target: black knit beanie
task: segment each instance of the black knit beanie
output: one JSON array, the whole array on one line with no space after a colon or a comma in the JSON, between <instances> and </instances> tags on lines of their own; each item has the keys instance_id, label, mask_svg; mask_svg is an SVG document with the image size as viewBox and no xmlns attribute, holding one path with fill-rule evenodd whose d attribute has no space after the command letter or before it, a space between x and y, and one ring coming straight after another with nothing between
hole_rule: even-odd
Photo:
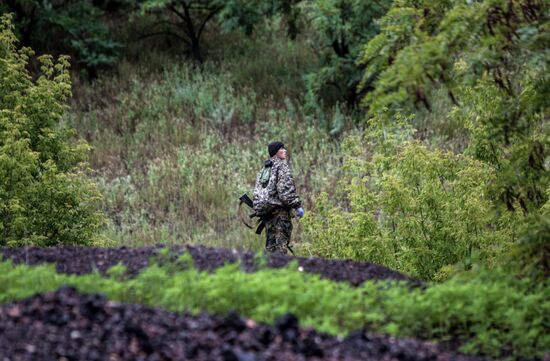
<instances>
[{"instance_id":1,"label":"black knit beanie","mask_svg":"<svg viewBox=\"0 0 550 361\"><path fill-rule=\"evenodd\" d=\"M268 150L270 157L272 157L280 150L278 149L284 148L284 144L283 143L278 141L274 141L268 145Z\"/></svg>"}]
</instances>

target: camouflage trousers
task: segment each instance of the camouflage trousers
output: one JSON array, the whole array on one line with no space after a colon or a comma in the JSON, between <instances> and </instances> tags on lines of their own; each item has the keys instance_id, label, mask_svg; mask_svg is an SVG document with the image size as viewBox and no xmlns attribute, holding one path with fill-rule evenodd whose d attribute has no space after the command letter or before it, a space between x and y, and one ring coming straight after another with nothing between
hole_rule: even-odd
<instances>
[{"instance_id":1,"label":"camouflage trousers","mask_svg":"<svg viewBox=\"0 0 550 361\"><path fill-rule=\"evenodd\" d=\"M288 246L290 242L292 230L292 224L289 210L283 209L279 209L274 212L271 218L265 221L266 239L266 250L269 252L277 252L285 254L288 252Z\"/></svg>"}]
</instances>

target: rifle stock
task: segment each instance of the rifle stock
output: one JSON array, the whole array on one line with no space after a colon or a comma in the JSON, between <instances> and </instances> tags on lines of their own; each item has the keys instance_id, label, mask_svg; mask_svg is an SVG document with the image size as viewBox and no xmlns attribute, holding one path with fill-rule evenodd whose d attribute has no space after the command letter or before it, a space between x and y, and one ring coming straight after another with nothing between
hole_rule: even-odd
<instances>
[{"instance_id":1,"label":"rifle stock","mask_svg":"<svg viewBox=\"0 0 550 361\"><path fill-rule=\"evenodd\" d=\"M241 202L241 203L245 203L247 205L251 208L253 208L253 202L247 194L245 193L239 198Z\"/></svg>"}]
</instances>

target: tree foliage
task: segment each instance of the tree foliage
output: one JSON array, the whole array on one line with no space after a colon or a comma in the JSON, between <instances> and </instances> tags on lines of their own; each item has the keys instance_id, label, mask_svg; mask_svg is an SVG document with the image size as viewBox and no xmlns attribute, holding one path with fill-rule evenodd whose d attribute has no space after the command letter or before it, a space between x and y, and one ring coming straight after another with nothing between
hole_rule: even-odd
<instances>
[{"instance_id":1,"label":"tree foliage","mask_svg":"<svg viewBox=\"0 0 550 361\"><path fill-rule=\"evenodd\" d=\"M380 32L365 47L359 61L365 66L362 85L374 87L363 98L369 129L365 139L348 141L357 145L348 149L346 156L349 171L343 181L348 201L340 208L322 198L317 212L312 212L307 233L320 247L320 254L339 257L349 256L377 261L427 279L442 278L452 269L445 265L465 267L478 260L491 263L506 262L510 246L526 258L520 261L529 274L544 274L547 270L547 250L538 246L544 243L545 222L532 223L537 230L521 235L531 223L530 216L542 213L548 207L550 127L549 96L550 31L549 8L547 2L524 0L445 1L425 0L403 0L395 2L380 22ZM432 111L433 101L444 92L453 106L443 115L462 125L467 134L467 146L463 155L431 150L430 138L419 144L411 141L420 110Z\"/></svg>"},{"instance_id":2,"label":"tree foliage","mask_svg":"<svg viewBox=\"0 0 550 361\"><path fill-rule=\"evenodd\" d=\"M304 0L260 0L252 2L245 0L232 0L225 2L225 5L220 15L221 24L225 30L241 29L248 35L252 34L256 26L262 21L269 17L279 16L285 21L286 25L287 35L294 40L300 31L300 17L302 14L300 3Z\"/></svg>"},{"instance_id":3,"label":"tree foliage","mask_svg":"<svg viewBox=\"0 0 550 361\"><path fill-rule=\"evenodd\" d=\"M523 276L527 276L541 283L546 282L550 276L550 218L548 212L541 215L534 215L525 225L525 229L522 233L517 246L513 250L511 256L514 261L511 265L518 269L512 270Z\"/></svg>"},{"instance_id":4,"label":"tree foliage","mask_svg":"<svg viewBox=\"0 0 550 361\"><path fill-rule=\"evenodd\" d=\"M355 63L364 43L374 36L378 30L376 20L382 16L390 5L390 0L371 2L355 0L328 0L320 1L298 0L262 0L258 1L234 0L223 1L215 0L138 0L141 15L151 16L151 30L141 36L145 37L161 35L176 38L185 44L192 59L201 63L204 59L201 40L208 23L215 23L224 31L243 30L247 35L251 35L258 24L270 18L282 19L289 37L294 40L300 32L311 37L311 44L322 59L323 67L317 72L308 75L310 96L313 104L322 98L332 105L337 101L346 103L350 106L355 106L359 99L357 87L361 78L361 66Z\"/></svg>"},{"instance_id":5,"label":"tree foliage","mask_svg":"<svg viewBox=\"0 0 550 361\"><path fill-rule=\"evenodd\" d=\"M89 244L96 240L96 234L103 221L103 216L98 208L100 195L93 183L86 178L87 167L85 161L89 146L83 142L71 142L74 132L69 129L59 129L59 123L65 109L64 105L71 93L68 70L69 64L67 57L60 57L56 63L51 56L40 56L41 76L34 82L26 69L29 57L34 53L28 48L17 50L13 26L8 15L1 17L0 32L0 223L0 245L14 245L35 244L40 245L63 244Z\"/></svg>"},{"instance_id":6,"label":"tree foliage","mask_svg":"<svg viewBox=\"0 0 550 361\"><path fill-rule=\"evenodd\" d=\"M549 66L550 24L548 3L543 1L519 0L487 0L474 2L454 1L396 1L381 23L381 33L368 43L360 61L367 67L362 80L366 84L379 74L373 90L365 96L364 103L371 117L382 117L389 123L396 112L410 113L416 106L431 109L431 99L436 90L444 89L455 105L450 115L466 126L470 141L468 153L494 166L499 174L494 189L496 197L500 198L509 210L521 210L526 213L536 210L546 201L545 191L550 183L545 161L549 153L550 140L548 95L550 88Z\"/></svg>"},{"instance_id":7,"label":"tree foliage","mask_svg":"<svg viewBox=\"0 0 550 361\"><path fill-rule=\"evenodd\" d=\"M98 70L112 65L117 61L119 51L122 45L114 40L110 34L110 30L103 18L105 15L103 10L88 1L68 1L64 7L60 9L56 9L51 5L43 9L43 18L46 23L51 24L58 27L63 34L64 41L80 65L85 68L88 73L89 78L96 78Z\"/></svg>"},{"instance_id":8,"label":"tree foliage","mask_svg":"<svg viewBox=\"0 0 550 361\"><path fill-rule=\"evenodd\" d=\"M310 96L334 102L338 101L353 107L357 104L361 96L357 89L362 76L362 67L356 61L365 43L375 36L378 32L377 20L385 14L391 4L389 0L372 1L352 0L323 0L321 1L305 1L304 15L311 27L311 33L312 43L322 59L322 67L316 72L308 75ZM369 90L368 85L364 85L363 91ZM331 93L335 95L331 97L327 95Z\"/></svg>"},{"instance_id":9,"label":"tree foliage","mask_svg":"<svg viewBox=\"0 0 550 361\"><path fill-rule=\"evenodd\" d=\"M114 64L117 59L121 45L114 40L104 19L105 15L104 9L98 5L101 1L71 0L44 1L24 0L6 0L5 4L0 4L0 11L15 13L14 22L22 44L44 52L65 53L71 54L82 68L86 70L90 78L95 78L98 70Z\"/></svg>"}]
</instances>

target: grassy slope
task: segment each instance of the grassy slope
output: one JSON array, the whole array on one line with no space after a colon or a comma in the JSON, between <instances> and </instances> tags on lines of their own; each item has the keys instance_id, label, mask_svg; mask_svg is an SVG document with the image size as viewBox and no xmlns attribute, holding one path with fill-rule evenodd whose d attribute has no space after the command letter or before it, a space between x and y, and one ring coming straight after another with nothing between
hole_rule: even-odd
<instances>
[{"instance_id":1,"label":"grassy slope","mask_svg":"<svg viewBox=\"0 0 550 361\"><path fill-rule=\"evenodd\" d=\"M263 239L244 227L237 218L237 199L243 193L252 191L255 177L265 158L267 142L281 139L288 147L299 193L309 206L313 194L334 188L339 170L339 142L331 139L316 117L305 115L300 106L299 94L303 85L298 75L311 67L304 44L270 39L264 34L231 49L233 56L223 63L209 63L201 70L173 59L151 59L157 70L137 64L121 63L115 74L105 75L92 85L77 89L78 95L66 121L94 146L91 164L105 197L105 209L111 221L107 236L116 244L133 245L185 242L259 250L263 245ZM222 47L217 57L224 58L229 50ZM234 35L228 35L229 44L234 44ZM251 48L263 54L260 58Z\"/></svg>"}]
</instances>

